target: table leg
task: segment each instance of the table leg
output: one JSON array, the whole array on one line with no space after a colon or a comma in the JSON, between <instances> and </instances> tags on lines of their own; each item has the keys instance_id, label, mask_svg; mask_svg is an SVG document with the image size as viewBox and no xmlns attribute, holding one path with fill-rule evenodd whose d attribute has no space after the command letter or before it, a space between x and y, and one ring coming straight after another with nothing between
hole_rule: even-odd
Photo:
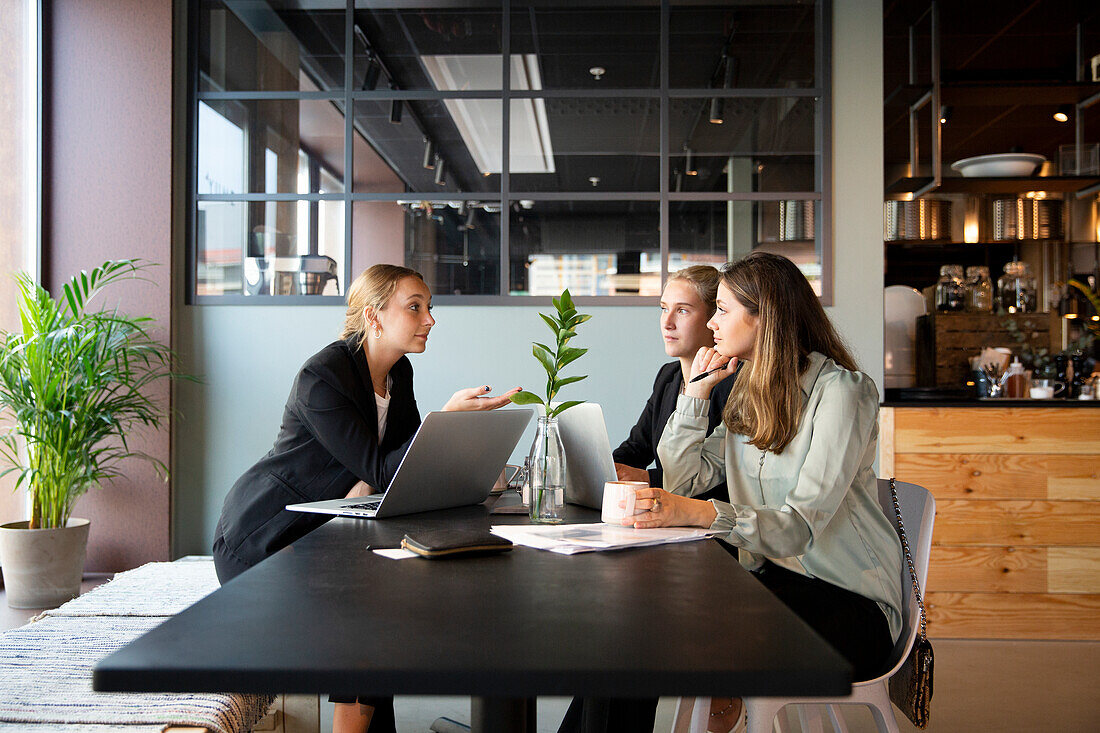
<instances>
[{"instance_id":1,"label":"table leg","mask_svg":"<svg viewBox=\"0 0 1100 733\"><path fill-rule=\"evenodd\" d=\"M536 698L515 698L471 697L471 733L536 733Z\"/></svg>"}]
</instances>

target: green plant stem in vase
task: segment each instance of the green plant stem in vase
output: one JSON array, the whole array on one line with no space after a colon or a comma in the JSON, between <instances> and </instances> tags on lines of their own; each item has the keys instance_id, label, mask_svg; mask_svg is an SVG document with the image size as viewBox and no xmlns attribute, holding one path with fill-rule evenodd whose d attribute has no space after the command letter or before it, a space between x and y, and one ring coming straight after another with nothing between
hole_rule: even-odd
<instances>
[{"instance_id":1,"label":"green plant stem in vase","mask_svg":"<svg viewBox=\"0 0 1100 733\"><path fill-rule=\"evenodd\" d=\"M554 334L554 347L540 342L533 342L532 354L547 373L545 399L530 391L519 392L510 398L513 403L521 405L540 405L542 409L535 440L529 456L528 483L530 490L530 510L532 521L548 523L559 522L563 520L565 457L557 427L557 415L584 401L568 401L554 404L554 399L562 387L585 379L587 375L560 377L561 370L586 353L587 349L571 347L567 344L576 334L576 326L590 319L590 315L578 313L567 288L559 298L554 298L555 314L538 314Z\"/></svg>"}]
</instances>

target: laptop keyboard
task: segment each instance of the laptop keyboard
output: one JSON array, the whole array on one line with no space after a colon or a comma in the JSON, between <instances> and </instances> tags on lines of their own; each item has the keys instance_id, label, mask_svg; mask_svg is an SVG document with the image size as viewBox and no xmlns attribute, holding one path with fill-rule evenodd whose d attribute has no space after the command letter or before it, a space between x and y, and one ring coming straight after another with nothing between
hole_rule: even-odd
<instances>
[{"instance_id":1,"label":"laptop keyboard","mask_svg":"<svg viewBox=\"0 0 1100 733\"><path fill-rule=\"evenodd\" d=\"M346 509L376 510L381 502L379 498L378 500L367 501L353 504L342 505L341 508Z\"/></svg>"}]
</instances>

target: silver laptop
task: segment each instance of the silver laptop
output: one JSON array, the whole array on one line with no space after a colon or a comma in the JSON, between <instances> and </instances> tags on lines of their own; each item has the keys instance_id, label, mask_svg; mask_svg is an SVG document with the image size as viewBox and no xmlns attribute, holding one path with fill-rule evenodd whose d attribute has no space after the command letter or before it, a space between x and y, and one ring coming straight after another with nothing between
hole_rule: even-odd
<instances>
[{"instance_id":1,"label":"silver laptop","mask_svg":"<svg viewBox=\"0 0 1100 733\"><path fill-rule=\"evenodd\" d=\"M558 416L559 432L566 455L566 500L571 503L598 509L602 508L602 501L604 484L617 478L611 449L602 410L599 404L588 402L569 408Z\"/></svg>"},{"instance_id":2,"label":"silver laptop","mask_svg":"<svg viewBox=\"0 0 1100 733\"><path fill-rule=\"evenodd\" d=\"M386 491L377 495L286 505L287 510L364 518L383 518L481 503L486 499L534 413L529 408L477 412L430 412L420 426Z\"/></svg>"}]
</instances>

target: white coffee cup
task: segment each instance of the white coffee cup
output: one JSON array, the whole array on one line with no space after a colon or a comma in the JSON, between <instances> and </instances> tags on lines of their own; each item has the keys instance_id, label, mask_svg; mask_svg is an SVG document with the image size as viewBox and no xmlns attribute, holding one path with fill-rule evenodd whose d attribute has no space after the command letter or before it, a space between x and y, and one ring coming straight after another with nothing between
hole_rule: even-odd
<instances>
[{"instance_id":1,"label":"white coffee cup","mask_svg":"<svg viewBox=\"0 0 1100 733\"><path fill-rule=\"evenodd\" d=\"M1052 399L1054 395L1054 388L1047 386L1032 386L1030 389L1030 397L1033 399Z\"/></svg>"},{"instance_id":2,"label":"white coffee cup","mask_svg":"<svg viewBox=\"0 0 1100 733\"><path fill-rule=\"evenodd\" d=\"M641 509L635 510L635 491L642 488L648 488L648 483L640 481L610 481L605 483L603 495L602 510L602 522L619 525L624 518L645 512Z\"/></svg>"}]
</instances>

